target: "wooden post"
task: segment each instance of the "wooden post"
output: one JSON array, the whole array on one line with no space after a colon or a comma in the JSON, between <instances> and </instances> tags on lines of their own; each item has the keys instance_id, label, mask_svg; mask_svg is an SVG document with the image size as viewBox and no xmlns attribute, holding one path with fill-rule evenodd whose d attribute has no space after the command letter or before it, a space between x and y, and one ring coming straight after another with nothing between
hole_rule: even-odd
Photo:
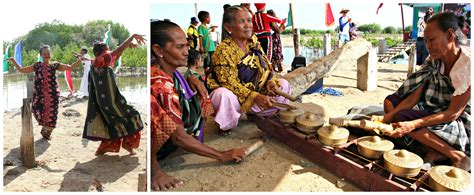
<instances>
[{"instance_id":1,"label":"wooden post","mask_svg":"<svg viewBox=\"0 0 474 195\"><path fill-rule=\"evenodd\" d=\"M294 34L292 35L294 35L293 39L294 43L295 57L300 55L300 33L299 29L295 28L297 29L294 29Z\"/></svg>"},{"instance_id":2,"label":"wooden post","mask_svg":"<svg viewBox=\"0 0 474 195\"><path fill-rule=\"evenodd\" d=\"M415 72L416 56L417 55L416 51L416 47L414 46L412 46L410 50L409 60L407 73L407 77L411 75L411 74Z\"/></svg>"},{"instance_id":3,"label":"wooden post","mask_svg":"<svg viewBox=\"0 0 474 195\"><path fill-rule=\"evenodd\" d=\"M324 56L327 56L330 52L331 54L332 49L331 40L331 35L329 34L324 34Z\"/></svg>"},{"instance_id":4,"label":"wooden post","mask_svg":"<svg viewBox=\"0 0 474 195\"><path fill-rule=\"evenodd\" d=\"M295 57L299 56L300 54L300 34L299 29L298 29L294 27L295 21L293 13L292 3L289 4L290 9L290 13L292 25L293 38L294 44Z\"/></svg>"},{"instance_id":5,"label":"wooden post","mask_svg":"<svg viewBox=\"0 0 474 195\"><path fill-rule=\"evenodd\" d=\"M34 75L32 73L28 73L27 76L27 84L26 82L27 90L27 98L32 99L33 94L34 80Z\"/></svg>"},{"instance_id":6,"label":"wooden post","mask_svg":"<svg viewBox=\"0 0 474 195\"><path fill-rule=\"evenodd\" d=\"M372 91L376 90L377 86L377 53L375 48L371 48L364 56L360 57L357 61L357 88L362 90L365 91Z\"/></svg>"},{"instance_id":7,"label":"wooden post","mask_svg":"<svg viewBox=\"0 0 474 195\"><path fill-rule=\"evenodd\" d=\"M138 175L138 192L146 192L147 190L147 174L145 173L141 173L139 174Z\"/></svg>"},{"instance_id":8,"label":"wooden post","mask_svg":"<svg viewBox=\"0 0 474 195\"><path fill-rule=\"evenodd\" d=\"M387 44L385 39L381 39L380 41L379 39L378 49L378 53L383 53L387 51Z\"/></svg>"},{"instance_id":9,"label":"wooden post","mask_svg":"<svg viewBox=\"0 0 474 195\"><path fill-rule=\"evenodd\" d=\"M21 155L21 159L24 166L28 168L31 168L36 166L35 155L35 150L33 130L31 110L31 99L27 98L23 98L22 115L22 129L20 141Z\"/></svg>"}]
</instances>

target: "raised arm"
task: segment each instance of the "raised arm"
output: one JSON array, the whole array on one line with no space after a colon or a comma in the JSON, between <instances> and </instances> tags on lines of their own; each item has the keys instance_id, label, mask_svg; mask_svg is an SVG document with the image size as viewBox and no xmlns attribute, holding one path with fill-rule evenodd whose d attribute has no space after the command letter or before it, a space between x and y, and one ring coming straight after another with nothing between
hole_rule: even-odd
<instances>
[{"instance_id":1,"label":"raised arm","mask_svg":"<svg viewBox=\"0 0 474 195\"><path fill-rule=\"evenodd\" d=\"M21 73L30 73L34 71L34 67L33 65L31 66L23 67L19 64L17 63L15 59L11 57L12 58L8 58L7 61L12 62L17 71Z\"/></svg>"},{"instance_id":2,"label":"raised arm","mask_svg":"<svg viewBox=\"0 0 474 195\"><path fill-rule=\"evenodd\" d=\"M135 39L139 45L144 44L145 44L145 40L146 41L143 36L145 35L142 35L134 34L128 38L118 47L116 49L112 51L112 55L116 57L117 60L119 56L120 57L123 52L127 47L131 46L133 39Z\"/></svg>"},{"instance_id":3,"label":"raised arm","mask_svg":"<svg viewBox=\"0 0 474 195\"><path fill-rule=\"evenodd\" d=\"M57 69L59 71L72 70L76 68L82 61L83 59L81 58L83 57L79 58L78 59L74 64L70 65L66 64L61 64L63 63L59 64L59 65Z\"/></svg>"}]
</instances>

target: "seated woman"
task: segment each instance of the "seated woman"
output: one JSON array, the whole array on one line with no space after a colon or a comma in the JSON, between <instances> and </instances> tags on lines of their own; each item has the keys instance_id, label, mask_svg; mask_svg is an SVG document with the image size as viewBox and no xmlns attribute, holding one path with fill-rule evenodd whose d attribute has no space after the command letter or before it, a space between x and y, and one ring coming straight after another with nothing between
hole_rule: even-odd
<instances>
[{"instance_id":1,"label":"seated woman","mask_svg":"<svg viewBox=\"0 0 474 195\"><path fill-rule=\"evenodd\" d=\"M152 54L155 59L154 63L151 68L151 126L152 148L151 152L152 159L151 163L152 167L152 187L156 190L163 190L172 188L182 183L182 182L171 177L162 171L158 162L165 158L179 147L194 153L219 160L223 162L234 161L240 162L244 157L244 149L233 149L225 151L218 151L201 143L203 132L203 116L208 116L214 112L209 98L201 95L199 98L193 92L185 79L176 69L181 66L186 66L188 58L188 48L185 34L177 24L171 22L161 21L151 23L151 34ZM193 138L194 135L198 139Z\"/></svg>"},{"instance_id":2,"label":"seated woman","mask_svg":"<svg viewBox=\"0 0 474 195\"><path fill-rule=\"evenodd\" d=\"M248 11L240 7L233 6L226 9L223 18L223 31L224 39L217 48L213 56L213 62L206 76L207 78L206 83L208 88L212 90L211 96L212 104L217 112L215 120L219 125L221 135L227 135L231 129L236 127L241 114L249 112L264 115L277 111L272 106L272 101L283 103L288 103L288 100L280 96L275 96L274 90L279 86L282 92L290 93L290 87L287 81L274 77L272 72L273 68L252 31L252 18Z\"/></svg>"},{"instance_id":3,"label":"seated woman","mask_svg":"<svg viewBox=\"0 0 474 195\"><path fill-rule=\"evenodd\" d=\"M387 123L393 123L395 130L385 134L396 138L401 137L405 144L420 143L427 149L425 160L433 161L443 157L451 159L452 165L466 170L470 169L470 77L470 48L461 46L467 41L461 31L461 23L453 13L441 13L430 18L424 31L426 42L430 55L420 70L410 76L394 94L387 97L384 102L385 115L380 120Z\"/></svg>"}]
</instances>

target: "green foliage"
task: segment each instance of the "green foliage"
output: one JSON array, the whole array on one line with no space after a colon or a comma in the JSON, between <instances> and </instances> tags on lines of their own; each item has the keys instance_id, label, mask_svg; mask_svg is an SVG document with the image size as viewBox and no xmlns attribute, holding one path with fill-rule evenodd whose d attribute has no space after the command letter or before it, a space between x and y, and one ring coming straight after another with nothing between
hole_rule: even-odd
<instances>
[{"instance_id":1,"label":"green foliage","mask_svg":"<svg viewBox=\"0 0 474 195\"><path fill-rule=\"evenodd\" d=\"M311 37L310 39L306 41L302 40L302 45L310 48L314 48L318 49L323 48L323 44L324 42L322 38L315 37Z\"/></svg>"},{"instance_id":2,"label":"green foliage","mask_svg":"<svg viewBox=\"0 0 474 195\"><path fill-rule=\"evenodd\" d=\"M405 27L405 32L409 32L407 33L412 32L412 26L410 25Z\"/></svg>"},{"instance_id":3,"label":"green foliage","mask_svg":"<svg viewBox=\"0 0 474 195\"><path fill-rule=\"evenodd\" d=\"M380 25L375 23L370 23L372 24L366 24L358 26L358 30L363 32L372 33L379 33L383 30L382 29Z\"/></svg>"},{"instance_id":4,"label":"green foliage","mask_svg":"<svg viewBox=\"0 0 474 195\"><path fill-rule=\"evenodd\" d=\"M396 39L398 38L388 37L386 38L385 38L387 45L387 47L393 47L397 45L398 44L404 43L402 42L404 41L400 38Z\"/></svg>"},{"instance_id":5,"label":"green foliage","mask_svg":"<svg viewBox=\"0 0 474 195\"><path fill-rule=\"evenodd\" d=\"M301 30L300 28L300 35L305 35L312 36L323 35L327 33L329 33L330 34L334 32L330 30L316 30L306 29L302 28ZM287 35L291 35L292 34L291 29L285 29L281 34Z\"/></svg>"},{"instance_id":6,"label":"green foliage","mask_svg":"<svg viewBox=\"0 0 474 195\"><path fill-rule=\"evenodd\" d=\"M90 56L93 57L92 50L94 40L101 41L105 38L105 33L108 29L108 25L111 25L111 36L110 49L115 49L118 45L124 41L130 36L130 32L121 24L111 22L113 21L100 20L90 21L83 25L69 25L55 19L54 21L39 24L32 30L25 35L14 39L10 41L4 41L3 45L5 49L10 44L10 56L13 56L14 50L14 46L18 41L22 40L23 48L23 65L27 66L31 65L38 60L38 51L41 44L46 44L51 46L52 50L52 61L58 61L67 64L72 64L77 60L72 54L72 52L79 52L82 46L88 47ZM138 67L146 67L147 61L147 56L146 47L142 46L134 49L126 49L122 55L122 60L123 66ZM8 70L13 70L12 64ZM77 68L82 69L82 65Z\"/></svg>"},{"instance_id":7,"label":"green foliage","mask_svg":"<svg viewBox=\"0 0 474 195\"><path fill-rule=\"evenodd\" d=\"M385 27L383 30L383 33L389 34L393 34L396 33L397 29L396 28L392 26L387 26L389 27Z\"/></svg>"},{"instance_id":8,"label":"green foliage","mask_svg":"<svg viewBox=\"0 0 474 195\"><path fill-rule=\"evenodd\" d=\"M122 62L123 66L134 67L146 67L147 61L147 47L145 46L141 46L136 48L131 49L127 49L123 52L122 57Z\"/></svg>"}]
</instances>

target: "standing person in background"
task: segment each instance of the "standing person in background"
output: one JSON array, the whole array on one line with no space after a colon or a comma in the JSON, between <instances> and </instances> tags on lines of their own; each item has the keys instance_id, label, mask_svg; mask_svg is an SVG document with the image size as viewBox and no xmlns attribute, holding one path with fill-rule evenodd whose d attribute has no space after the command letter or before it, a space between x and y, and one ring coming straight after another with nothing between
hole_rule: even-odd
<instances>
[{"instance_id":1,"label":"standing person in background","mask_svg":"<svg viewBox=\"0 0 474 195\"><path fill-rule=\"evenodd\" d=\"M35 62L33 65L25 67L17 63L14 58L9 58L8 61L12 62L18 72L23 73L35 73L34 88L32 100L32 112L39 125L42 126L41 134L44 139L51 140L51 134L57 124L59 101L59 97L60 93L56 75L56 71L72 70L78 66L84 58L77 56L77 61L72 65L63 64L59 62L51 62L51 49L49 45L42 45L39 52L44 61L40 62Z\"/></svg>"},{"instance_id":2,"label":"standing person in background","mask_svg":"<svg viewBox=\"0 0 474 195\"><path fill-rule=\"evenodd\" d=\"M142 35L134 34L126 39L122 44L112 51L110 51L108 46L102 42L94 43L93 52L95 56L92 69L90 72L90 85L89 89L90 97L88 102L87 111L83 134L83 138L95 141L102 141L94 155L102 155L108 152L119 152L121 147L128 151L131 155L135 154L134 149L139 147L141 137L140 132L143 128L143 124L139 112L134 108L128 104L125 98L120 92L115 80L115 75L113 67L117 59L119 59L125 49L134 46L131 41L135 40L139 44L144 44L145 40Z\"/></svg>"},{"instance_id":3,"label":"standing person in background","mask_svg":"<svg viewBox=\"0 0 474 195\"><path fill-rule=\"evenodd\" d=\"M82 46L84 47L81 47L80 53L76 53L75 52L76 56L80 56L83 57L82 63L83 69L83 75L81 80L80 89L81 92L83 96L83 98L88 98L89 94L88 89L88 79L91 63L90 57L88 53L88 50L86 46Z\"/></svg>"},{"instance_id":4,"label":"standing person in background","mask_svg":"<svg viewBox=\"0 0 474 195\"><path fill-rule=\"evenodd\" d=\"M350 28L350 24L352 20L352 19L347 16L347 13L351 10L343 8L339 13L343 15L339 18L339 32L338 30L339 36L339 47L340 47L350 41L350 32L349 34Z\"/></svg>"},{"instance_id":5,"label":"standing person in background","mask_svg":"<svg viewBox=\"0 0 474 195\"><path fill-rule=\"evenodd\" d=\"M231 6L230 4L224 4L223 7L223 11L225 11L228 7L232 7Z\"/></svg>"},{"instance_id":6,"label":"standing person in background","mask_svg":"<svg viewBox=\"0 0 474 195\"><path fill-rule=\"evenodd\" d=\"M278 24L285 24L286 22L286 18L282 20L276 17L271 16L265 13L264 14L266 4L264 3L255 3L255 8L256 6L257 11L252 17L253 31L256 35L268 59L272 59L273 48L273 44L271 33L271 29L270 25L273 21L274 22Z\"/></svg>"},{"instance_id":7,"label":"standing person in background","mask_svg":"<svg viewBox=\"0 0 474 195\"><path fill-rule=\"evenodd\" d=\"M254 14L251 10L251 4L249 3L241 3L240 5L241 7L246 9L252 16L253 18Z\"/></svg>"},{"instance_id":8,"label":"standing person in background","mask_svg":"<svg viewBox=\"0 0 474 195\"><path fill-rule=\"evenodd\" d=\"M202 55L204 59L204 63L203 65L205 70L207 70L212 62L212 54L213 54L215 50L215 46L210 37L210 29L207 24L210 24L211 20L209 12L205 11L201 11L198 13L198 17L201 23L202 24L198 27L198 31L200 40L200 46L199 50Z\"/></svg>"},{"instance_id":9,"label":"standing person in background","mask_svg":"<svg viewBox=\"0 0 474 195\"><path fill-rule=\"evenodd\" d=\"M424 37L424 31L426 26L426 22L434 13L433 8L429 7L431 8L428 8L424 16L420 16L418 21L417 24L418 30L416 46L417 57L416 64L418 65L422 65L429 54L426 45Z\"/></svg>"},{"instance_id":10,"label":"standing person in background","mask_svg":"<svg viewBox=\"0 0 474 195\"><path fill-rule=\"evenodd\" d=\"M282 46L281 39L280 35L286 27L284 23L279 25L279 26L275 23L274 22L270 24L273 31L274 31L272 35L273 47L273 53L272 57L271 62L274 68L274 71L278 72L282 72L283 70L283 64L282 66L283 61ZM267 13L272 16L275 17L277 16L273 10L268 10Z\"/></svg>"},{"instance_id":11,"label":"standing person in background","mask_svg":"<svg viewBox=\"0 0 474 195\"><path fill-rule=\"evenodd\" d=\"M215 47L217 47L220 42L220 36L219 32L216 31L218 30L216 30L218 26L216 25L211 25L211 31L208 33L210 33L210 37L211 39L214 43Z\"/></svg>"},{"instance_id":12,"label":"standing person in background","mask_svg":"<svg viewBox=\"0 0 474 195\"><path fill-rule=\"evenodd\" d=\"M199 45L199 34L197 30L199 21L198 23L196 16L191 18L191 23L189 27L188 28L187 35L190 48L197 50L197 48Z\"/></svg>"}]
</instances>

